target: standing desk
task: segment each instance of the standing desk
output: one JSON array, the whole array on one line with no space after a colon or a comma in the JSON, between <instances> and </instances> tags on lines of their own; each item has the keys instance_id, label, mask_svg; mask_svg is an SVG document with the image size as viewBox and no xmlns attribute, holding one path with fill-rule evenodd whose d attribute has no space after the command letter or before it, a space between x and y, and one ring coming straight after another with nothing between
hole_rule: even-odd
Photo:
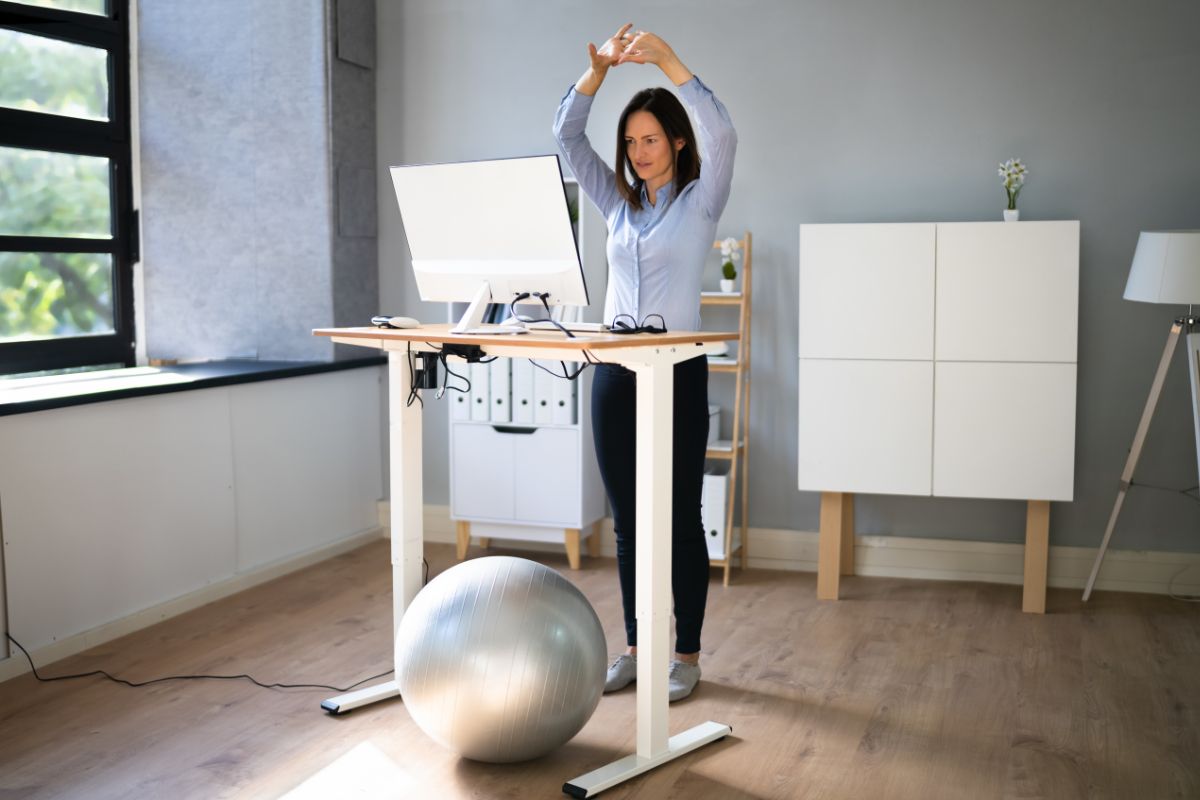
<instances>
[{"instance_id":1,"label":"standing desk","mask_svg":"<svg viewBox=\"0 0 1200 800\"><path fill-rule=\"evenodd\" d=\"M422 586L423 504L421 403L408 404L412 383L408 353L435 352L445 343L477 345L489 356L575 362L588 361L620 364L637 374L636 525L641 534L636 539L636 616L640 633L636 700L637 752L565 782L563 791L574 797L589 797L731 733L730 726L710 721L668 737L668 637L671 612L673 365L706 353L717 342L736 340L738 334L718 332L678 332L626 335L577 333L574 339L555 331L493 336L457 335L444 324L411 329L390 329L373 327L316 329L314 335L330 337L334 342L388 351L390 448L391 544L393 591L393 643L404 611ZM335 715L400 694L395 679L323 701L322 708ZM398 670L400 653L393 653Z\"/></svg>"}]
</instances>

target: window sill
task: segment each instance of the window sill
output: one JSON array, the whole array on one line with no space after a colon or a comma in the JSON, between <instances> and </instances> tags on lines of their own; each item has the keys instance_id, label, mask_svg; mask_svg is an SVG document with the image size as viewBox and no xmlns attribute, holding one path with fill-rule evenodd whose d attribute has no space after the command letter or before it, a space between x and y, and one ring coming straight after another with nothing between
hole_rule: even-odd
<instances>
[{"instance_id":1,"label":"window sill","mask_svg":"<svg viewBox=\"0 0 1200 800\"><path fill-rule=\"evenodd\" d=\"M0 416L18 414L129 398L295 377L386 364L384 355L327 362L225 360L160 367L141 367L32 378L0 379Z\"/></svg>"}]
</instances>

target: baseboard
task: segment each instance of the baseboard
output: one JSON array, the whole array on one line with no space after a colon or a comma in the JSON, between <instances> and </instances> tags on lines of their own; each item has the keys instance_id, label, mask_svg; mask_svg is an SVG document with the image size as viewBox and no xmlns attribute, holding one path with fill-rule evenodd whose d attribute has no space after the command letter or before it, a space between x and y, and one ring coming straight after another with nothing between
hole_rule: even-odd
<instances>
[{"instance_id":1,"label":"baseboard","mask_svg":"<svg viewBox=\"0 0 1200 800\"><path fill-rule=\"evenodd\" d=\"M882 536L857 536L855 552L855 571L858 575L956 581L973 581L1019 585L1023 582L1024 544L944 539ZM1169 594L1200 595L1200 553L1108 550L1095 590ZM749 568L816 572L819 535L814 531L761 528L751 528L748 533ZM1049 553L1048 582L1050 587L1083 589L1096 555L1096 548L1052 546ZM452 544L456 541L456 530L447 505L426 505L424 511L424 534L427 541ZM601 556L616 557L611 517L601 522ZM546 552L563 552L560 546L538 542L503 541L504 548ZM387 501L380 501L381 526L386 537L390 527Z\"/></svg>"},{"instance_id":2,"label":"baseboard","mask_svg":"<svg viewBox=\"0 0 1200 800\"><path fill-rule=\"evenodd\" d=\"M183 596L167 601L98 627L55 642L30 652L38 668L215 601L359 547L384 535L384 531L379 528L371 528L331 544L319 547L301 554L236 575ZM0 661L0 682L30 671L28 662L20 651L9 643L10 656Z\"/></svg>"}]
</instances>

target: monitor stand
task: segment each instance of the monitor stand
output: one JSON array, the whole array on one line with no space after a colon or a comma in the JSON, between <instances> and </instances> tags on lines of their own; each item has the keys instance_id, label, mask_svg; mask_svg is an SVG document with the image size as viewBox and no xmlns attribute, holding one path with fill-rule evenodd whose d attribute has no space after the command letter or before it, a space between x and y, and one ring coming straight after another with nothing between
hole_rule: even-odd
<instances>
[{"instance_id":1,"label":"monitor stand","mask_svg":"<svg viewBox=\"0 0 1200 800\"><path fill-rule=\"evenodd\" d=\"M455 326L450 329L451 333L467 335L506 335L527 333L523 325L484 325L483 320L488 304L492 302L492 295L489 282L484 281L478 289L463 315Z\"/></svg>"}]
</instances>

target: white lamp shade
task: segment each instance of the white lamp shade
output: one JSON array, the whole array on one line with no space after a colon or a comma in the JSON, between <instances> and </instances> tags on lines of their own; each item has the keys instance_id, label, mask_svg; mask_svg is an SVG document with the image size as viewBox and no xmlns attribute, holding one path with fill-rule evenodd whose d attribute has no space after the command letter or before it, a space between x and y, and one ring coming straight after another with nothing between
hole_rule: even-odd
<instances>
[{"instance_id":1,"label":"white lamp shade","mask_svg":"<svg viewBox=\"0 0 1200 800\"><path fill-rule=\"evenodd\" d=\"M1145 302L1169 304L1200 304L1200 230L1177 231L1144 231L1140 233L1124 295L1125 299Z\"/></svg>"}]
</instances>

